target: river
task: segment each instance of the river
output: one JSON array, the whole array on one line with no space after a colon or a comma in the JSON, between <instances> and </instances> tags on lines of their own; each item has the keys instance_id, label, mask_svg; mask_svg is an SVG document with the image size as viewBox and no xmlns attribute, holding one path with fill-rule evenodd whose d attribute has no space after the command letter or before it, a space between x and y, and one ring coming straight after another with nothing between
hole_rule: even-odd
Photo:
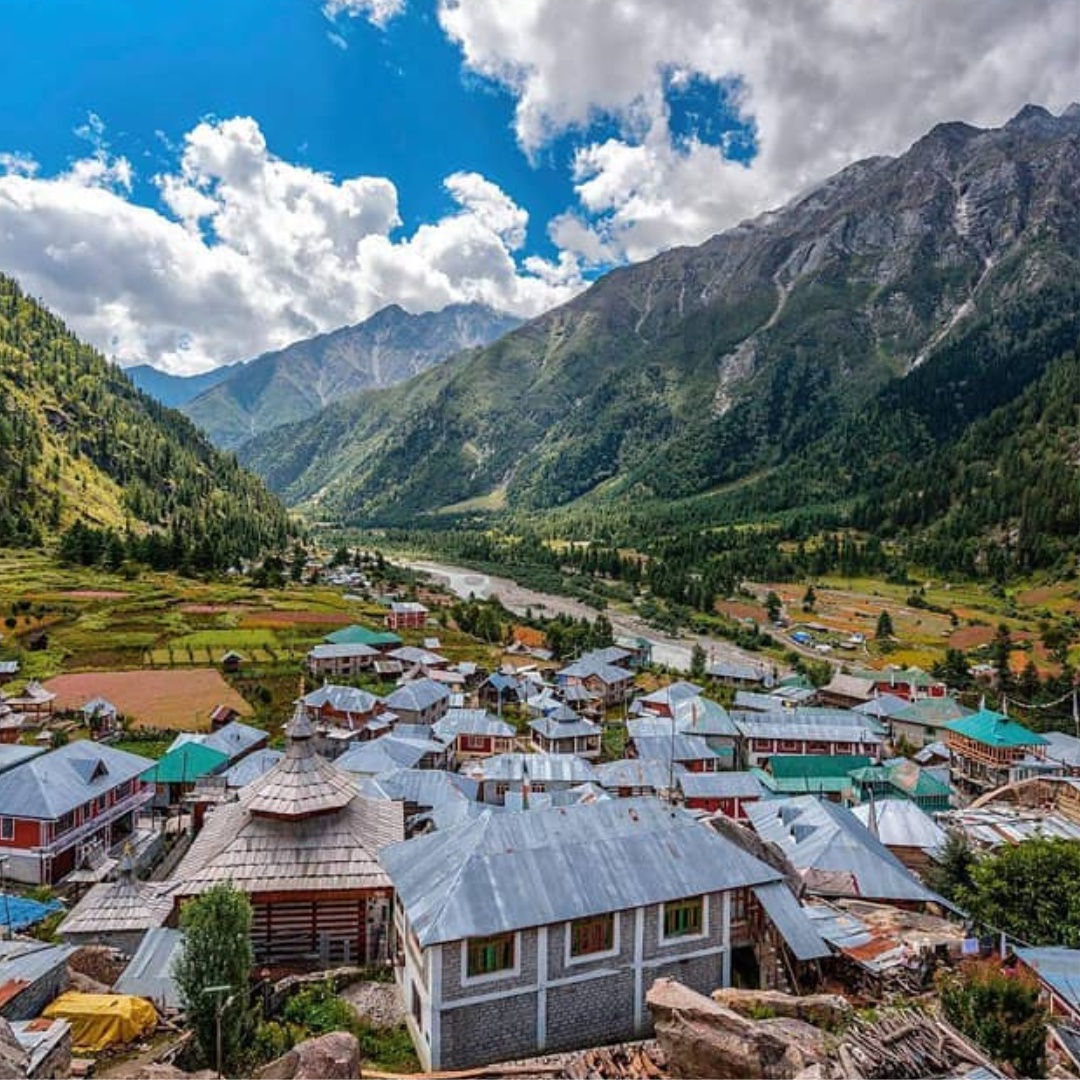
<instances>
[{"instance_id":1,"label":"river","mask_svg":"<svg viewBox=\"0 0 1080 1080\"><path fill-rule=\"evenodd\" d=\"M529 609L535 614L549 617L561 614L594 620L599 610L573 598L544 593L524 587L511 580L460 567L424 560L414 560L404 564L412 570L427 574L463 600L473 596L479 599L497 597L508 610L523 616ZM651 643L654 662L685 673L690 669L692 650L695 644L700 644L707 654L710 663L723 660L737 661L759 667L774 666L767 658L738 648L724 639L693 636L674 637L660 632L638 616L609 608L604 612L610 620L615 634L643 638Z\"/></svg>"}]
</instances>

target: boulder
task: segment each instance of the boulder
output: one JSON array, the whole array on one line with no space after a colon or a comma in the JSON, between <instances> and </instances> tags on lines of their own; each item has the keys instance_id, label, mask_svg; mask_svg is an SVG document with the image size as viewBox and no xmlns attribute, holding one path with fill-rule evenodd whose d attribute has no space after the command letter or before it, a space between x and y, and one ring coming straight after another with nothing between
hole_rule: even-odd
<instances>
[{"instance_id":1,"label":"boulder","mask_svg":"<svg viewBox=\"0 0 1080 1080\"><path fill-rule=\"evenodd\" d=\"M19 1043L6 1019L0 1018L0 1079L5 1080L14 1080L26 1077L29 1061L29 1056Z\"/></svg>"},{"instance_id":2,"label":"boulder","mask_svg":"<svg viewBox=\"0 0 1080 1080\"><path fill-rule=\"evenodd\" d=\"M801 1020L820 1028L832 1031L840 1030L853 1016L852 1006L843 996L832 994L814 994L799 996L777 991L725 988L713 991L712 999L721 1005L752 1019L761 1019L768 1016Z\"/></svg>"},{"instance_id":3,"label":"boulder","mask_svg":"<svg viewBox=\"0 0 1080 1080\"><path fill-rule=\"evenodd\" d=\"M345 1032L332 1032L300 1043L285 1054L271 1062L256 1074L261 1080L353 1080L360 1076L360 1047L356 1036Z\"/></svg>"},{"instance_id":4,"label":"boulder","mask_svg":"<svg viewBox=\"0 0 1080 1080\"><path fill-rule=\"evenodd\" d=\"M752 1020L670 979L657 979L648 992L647 1003L651 1011L657 1039L666 1058L671 1075L677 1077L712 1077L719 1080L790 1080L814 1066L826 1063L827 1055L824 1032L801 1020L785 1018Z\"/></svg>"}]
</instances>

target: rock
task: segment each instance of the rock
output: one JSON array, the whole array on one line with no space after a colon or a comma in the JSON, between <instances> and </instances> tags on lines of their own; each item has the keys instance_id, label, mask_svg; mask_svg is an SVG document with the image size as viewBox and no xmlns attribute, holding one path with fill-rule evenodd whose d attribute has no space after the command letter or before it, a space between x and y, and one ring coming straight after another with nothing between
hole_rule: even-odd
<instances>
[{"instance_id":1,"label":"rock","mask_svg":"<svg viewBox=\"0 0 1080 1080\"><path fill-rule=\"evenodd\" d=\"M78 992L98 994L107 994L111 993L111 987L78 971L69 969L70 989Z\"/></svg>"},{"instance_id":2,"label":"rock","mask_svg":"<svg viewBox=\"0 0 1080 1080\"><path fill-rule=\"evenodd\" d=\"M333 1032L300 1043L285 1054L267 1065L257 1073L260 1080L353 1080L360 1076L360 1047L356 1037L346 1032Z\"/></svg>"},{"instance_id":3,"label":"rock","mask_svg":"<svg viewBox=\"0 0 1080 1080\"><path fill-rule=\"evenodd\" d=\"M0 1018L0 1080L14 1080L26 1077L29 1060L28 1055L16 1039L14 1034L6 1019Z\"/></svg>"},{"instance_id":4,"label":"rock","mask_svg":"<svg viewBox=\"0 0 1080 1080\"><path fill-rule=\"evenodd\" d=\"M840 995L828 994L817 994L798 996L777 991L745 990L726 988L713 991L712 999L721 1005L752 1019L759 1019L766 1015L801 1020L820 1028L833 1031L842 1027L853 1016L853 1010L849 1002Z\"/></svg>"},{"instance_id":5,"label":"rock","mask_svg":"<svg viewBox=\"0 0 1080 1080\"><path fill-rule=\"evenodd\" d=\"M647 1000L653 1019L657 1039L665 1055L671 1075L678 1077L712 1077L718 1080L790 1080L814 1065L823 1064L827 1058L824 1034L803 1020L782 1018L754 1021L670 979L658 979L649 990Z\"/></svg>"}]
</instances>

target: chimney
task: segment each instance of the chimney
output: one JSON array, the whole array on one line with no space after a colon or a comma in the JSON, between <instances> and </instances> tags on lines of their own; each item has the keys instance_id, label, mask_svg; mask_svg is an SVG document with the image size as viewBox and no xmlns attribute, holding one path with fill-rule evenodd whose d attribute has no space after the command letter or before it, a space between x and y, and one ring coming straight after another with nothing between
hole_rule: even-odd
<instances>
[{"instance_id":1,"label":"chimney","mask_svg":"<svg viewBox=\"0 0 1080 1080\"><path fill-rule=\"evenodd\" d=\"M522 787L521 791L522 799L522 810L529 810L529 801L531 794L531 784L529 775L527 762L523 762L522 773Z\"/></svg>"}]
</instances>

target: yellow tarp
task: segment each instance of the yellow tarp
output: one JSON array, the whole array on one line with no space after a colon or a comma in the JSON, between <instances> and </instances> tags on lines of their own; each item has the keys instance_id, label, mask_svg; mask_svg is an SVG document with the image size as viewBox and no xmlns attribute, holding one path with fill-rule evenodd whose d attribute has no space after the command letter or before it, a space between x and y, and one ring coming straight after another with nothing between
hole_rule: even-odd
<instances>
[{"instance_id":1,"label":"yellow tarp","mask_svg":"<svg viewBox=\"0 0 1080 1080\"><path fill-rule=\"evenodd\" d=\"M73 1049L76 1053L91 1053L100 1051L112 1046L125 1044L153 1031L157 1022L157 1014L153 1006L144 999L128 995L94 994L69 991L59 996L44 1011L42 1015L50 1019L65 1019L71 1024Z\"/></svg>"}]
</instances>

